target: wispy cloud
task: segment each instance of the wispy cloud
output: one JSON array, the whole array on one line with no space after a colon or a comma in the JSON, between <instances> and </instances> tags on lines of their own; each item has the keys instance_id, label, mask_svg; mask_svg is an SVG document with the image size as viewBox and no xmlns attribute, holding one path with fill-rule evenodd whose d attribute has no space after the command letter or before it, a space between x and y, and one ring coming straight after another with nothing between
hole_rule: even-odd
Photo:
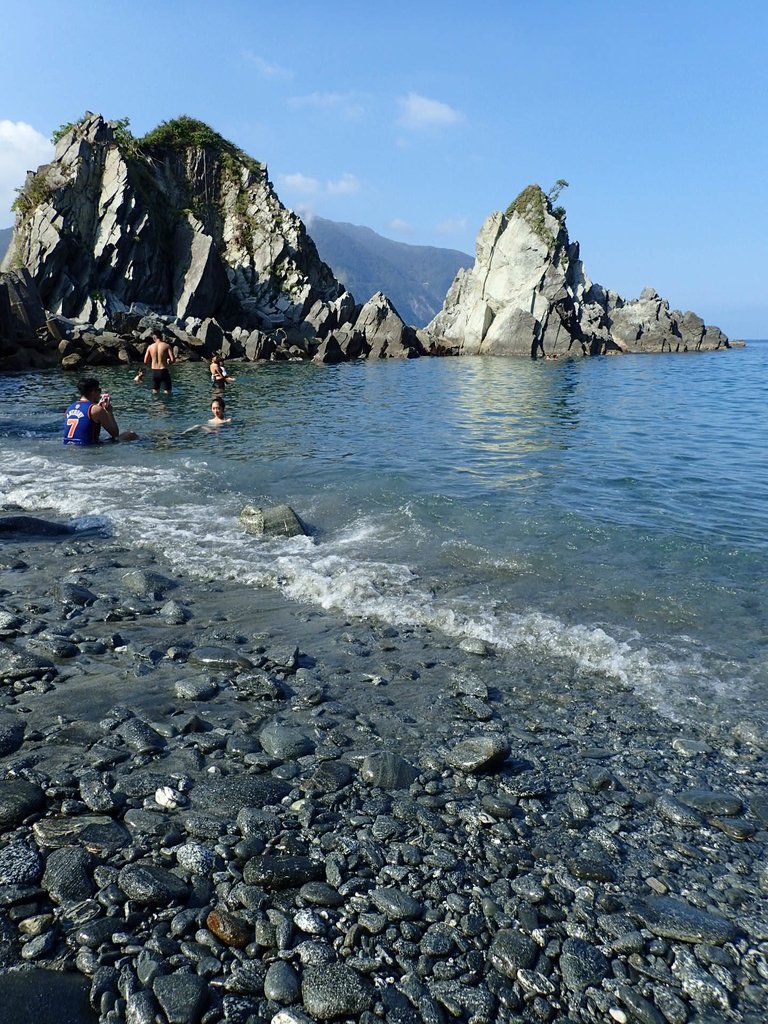
<instances>
[{"instance_id":1,"label":"wispy cloud","mask_svg":"<svg viewBox=\"0 0 768 1024\"><path fill-rule=\"evenodd\" d=\"M295 96L288 99L288 106L294 109L306 109L322 111L328 111L347 120L358 120L365 115L367 106L365 96L354 92L341 93L327 92L315 92L302 96Z\"/></svg>"},{"instance_id":2,"label":"wispy cloud","mask_svg":"<svg viewBox=\"0 0 768 1024\"><path fill-rule=\"evenodd\" d=\"M355 193L360 190L360 184L356 176L350 173L344 173L341 178L336 181L330 181L326 183L326 189L329 195L343 195Z\"/></svg>"},{"instance_id":3,"label":"wispy cloud","mask_svg":"<svg viewBox=\"0 0 768 1024\"><path fill-rule=\"evenodd\" d=\"M441 235L448 236L460 235L466 231L467 227L467 217L458 217L444 220L436 225L436 232Z\"/></svg>"},{"instance_id":4,"label":"wispy cloud","mask_svg":"<svg viewBox=\"0 0 768 1024\"><path fill-rule=\"evenodd\" d=\"M305 196L313 196L319 194L322 188L321 182L317 179L300 173L293 173L280 176L280 182L282 187L294 193Z\"/></svg>"},{"instance_id":5,"label":"wispy cloud","mask_svg":"<svg viewBox=\"0 0 768 1024\"><path fill-rule=\"evenodd\" d=\"M407 96L398 98L398 105L401 111L397 123L402 127L413 130L417 130L454 125L464 120L464 115L459 111L440 101L411 92Z\"/></svg>"},{"instance_id":6,"label":"wispy cloud","mask_svg":"<svg viewBox=\"0 0 768 1024\"><path fill-rule=\"evenodd\" d=\"M387 229L396 234L409 236L412 235L414 230L412 225L408 222L400 218L395 218L387 224Z\"/></svg>"},{"instance_id":7,"label":"wispy cloud","mask_svg":"<svg viewBox=\"0 0 768 1024\"><path fill-rule=\"evenodd\" d=\"M323 182L316 178L297 172L296 173L281 175L279 179L281 188L295 195L306 198L310 197L348 195L360 191L360 183L356 176L350 173L344 173L338 180L328 180Z\"/></svg>"},{"instance_id":8,"label":"wispy cloud","mask_svg":"<svg viewBox=\"0 0 768 1024\"><path fill-rule=\"evenodd\" d=\"M51 160L54 152L53 144L44 136L30 125L23 122L13 122L9 120L0 120L0 226L12 223L11 206L16 197L15 190L24 184L26 173Z\"/></svg>"},{"instance_id":9,"label":"wispy cloud","mask_svg":"<svg viewBox=\"0 0 768 1024\"><path fill-rule=\"evenodd\" d=\"M278 64L268 61L263 57L250 51L244 51L243 56L245 60L255 68L261 78L275 80L289 80L293 78L293 71Z\"/></svg>"}]
</instances>

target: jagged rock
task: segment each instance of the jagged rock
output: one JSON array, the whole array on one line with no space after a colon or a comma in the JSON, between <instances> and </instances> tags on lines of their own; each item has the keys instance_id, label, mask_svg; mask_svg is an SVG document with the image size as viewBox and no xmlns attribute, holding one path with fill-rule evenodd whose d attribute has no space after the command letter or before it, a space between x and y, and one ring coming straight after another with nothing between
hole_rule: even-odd
<instances>
[{"instance_id":1,"label":"jagged rock","mask_svg":"<svg viewBox=\"0 0 768 1024\"><path fill-rule=\"evenodd\" d=\"M26 268L22 267L0 275L0 369L10 370L30 367L42 367L54 365L58 360L55 349L46 328L46 314L38 290L32 277Z\"/></svg>"},{"instance_id":2,"label":"jagged rock","mask_svg":"<svg viewBox=\"0 0 768 1024\"><path fill-rule=\"evenodd\" d=\"M534 184L522 192L504 213L494 212L484 223L477 238L475 267L459 271L445 299L442 310L425 329L430 339L428 350L438 353L545 356L601 354L606 352L685 351L724 348L730 343L718 328L708 327L693 313L670 312L668 303L649 287L632 302L590 281L585 272L576 242L570 243L562 210L554 211L548 197Z\"/></svg>"},{"instance_id":3,"label":"jagged rock","mask_svg":"<svg viewBox=\"0 0 768 1024\"><path fill-rule=\"evenodd\" d=\"M79 320L102 329L125 330L134 310L143 309L154 323L129 324L134 331L199 319L197 355L208 356L227 342L230 354L243 352L248 334L256 329L268 335L282 328L289 346L298 346L297 357L308 358L318 339L354 318L355 302L321 259L300 218L281 204L263 166L201 124L184 118L156 130L141 141L130 138L124 127L89 112L58 140L54 161L30 173L21 194L8 264L24 266L28 285L39 289L37 324L45 329L47 310L55 325L46 335L50 353L69 336L56 329L60 319ZM101 337L92 351L64 351L55 355L74 365L104 361ZM124 342L110 348L111 359L123 361L131 355ZM272 353L256 338L254 358L268 358ZM237 328L242 334L236 341L230 333Z\"/></svg>"},{"instance_id":4,"label":"jagged rock","mask_svg":"<svg viewBox=\"0 0 768 1024\"><path fill-rule=\"evenodd\" d=\"M307 535L307 531L303 523L290 506L283 504L269 508L259 508L252 506L245 506L240 513L240 521L247 532L259 535L267 535L271 536L280 535L291 537L301 535Z\"/></svg>"},{"instance_id":5,"label":"jagged rock","mask_svg":"<svg viewBox=\"0 0 768 1024\"><path fill-rule=\"evenodd\" d=\"M414 329L406 326L390 301L383 293L377 292L360 310L354 325L356 333L363 335L369 350L368 354L370 358L386 358L391 357L410 358L425 354Z\"/></svg>"}]
</instances>

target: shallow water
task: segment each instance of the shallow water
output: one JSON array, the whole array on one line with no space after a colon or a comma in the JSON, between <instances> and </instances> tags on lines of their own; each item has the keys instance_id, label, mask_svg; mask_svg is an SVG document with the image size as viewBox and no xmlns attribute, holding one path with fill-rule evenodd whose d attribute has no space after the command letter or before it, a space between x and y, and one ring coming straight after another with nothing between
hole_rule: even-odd
<instances>
[{"instance_id":1,"label":"shallow water","mask_svg":"<svg viewBox=\"0 0 768 1024\"><path fill-rule=\"evenodd\" d=\"M79 451L61 445L62 412L74 395L74 378L58 370L0 377L0 488L6 500L30 512L69 515L85 527L99 521L136 549L137 565L147 550L163 551L177 570L204 580L232 580L279 589L288 597L349 616L362 615L398 625L416 623L437 627L455 637L476 636L541 661L543 686L547 667L565 663L596 677L608 677L673 717L768 718L766 547L768 463L764 393L768 343L752 343L744 350L685 356L646 356L551 362L478 358L375 362L323 367L301 364L231 365L237 381L225 394L234 423L213 433L183 430L207 419L211 390L203 363L176 368L172 397L154 396L125 369L102 368L96 374L112 396L121 429L134 428L142 437L136 444ZM289 502L313 530L310 537L266 543L241 532L236 517L244 503Z\"/></svg>"}]
</instances>

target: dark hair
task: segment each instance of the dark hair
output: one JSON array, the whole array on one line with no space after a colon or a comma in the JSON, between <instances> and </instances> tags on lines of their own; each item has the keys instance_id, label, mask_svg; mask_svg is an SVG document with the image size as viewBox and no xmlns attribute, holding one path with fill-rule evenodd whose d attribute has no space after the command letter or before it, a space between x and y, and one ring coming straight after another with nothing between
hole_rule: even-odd
<instances>
[{"instance_id":1,"label":"dark hair","mask_svg":"<svg viewBox=\"0 0 768 1024\"><path fill-rule=\"evenodd\" d=\"M151 336L159 339L160 340L164 340L164 334L162 329L157 328L151 330Z\"/></svg>"},{"instance_id":2,"label":"dark hair","mask_svg":"<svg viewBox=\"0 0 768 1024\"><path fill-rule=\"evenodd\" d=\"M77 387L80 395L84 395L96 389L100 388L100 383L98 379L91 377L87 377L78 381Z\"/></svg>"},{"instance_id":3,"label":"dark hair","mask_svg":"<svg viewBox=\"0 0 768 1024\"><path fill-rule=\"evenodd\" d=\"M220 403L223 409L226 409L224 398L218 395L217 395L212 398L211 402L211 406L216 402Z\"/></svg>"}]
</instances>

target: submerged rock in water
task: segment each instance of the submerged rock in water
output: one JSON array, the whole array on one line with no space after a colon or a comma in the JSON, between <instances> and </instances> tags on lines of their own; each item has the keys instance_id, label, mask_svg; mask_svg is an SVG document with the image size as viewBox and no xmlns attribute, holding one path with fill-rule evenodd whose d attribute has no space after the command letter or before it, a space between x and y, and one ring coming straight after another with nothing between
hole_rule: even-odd
<instances>
[{"instance_id":1,"label":"submerged rock in water","mask_svg":"<svg viewBox=\"0 0 768 1024\"><path fill-rule=\"evenodd\" d=\"M240 521L247 532L257 535L275 536L280 535L288 537L307 535L307 529L292 508L286 504L282 504L268 508L245 506L240 513Z\"/></svg>"}]
</instances>

